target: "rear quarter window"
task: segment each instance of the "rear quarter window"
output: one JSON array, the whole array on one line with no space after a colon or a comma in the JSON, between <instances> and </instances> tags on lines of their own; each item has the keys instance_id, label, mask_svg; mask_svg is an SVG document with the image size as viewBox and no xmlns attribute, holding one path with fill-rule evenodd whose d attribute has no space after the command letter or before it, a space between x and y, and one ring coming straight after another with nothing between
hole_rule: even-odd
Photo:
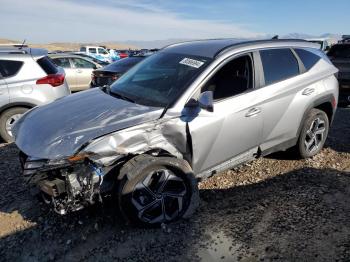
<instances>
[{"instance_id":1,"label":"rear quarter window","mask_svg":"<svg viewBox=\"0 0 350 262\"><path fill-rule=\"evenodd\" d=\"M306 70L310 70L321 58L321 57L309 51L302 49L294 49L294 50L297 54L301 60L304 65Z\"/></svg>"},{"instance_id":2,"label":"rear quarter window","mask_svg":"<svg viewBox=\"0 0 350 262\"><path fill-rule=\"evenodd\" d=\"M290 49L286 48L284 49L273 49L261 50L260 53L261 59L263 66L265 82L265 85L270 85L280 81L282 81L295 76L299 74L299 66L298 62L296 58Z\"/></svg>"},{"instance_id":3,"label":"rear quarter window","mask_svg":"<svg viewBox=\"0 0 350 262\"><path fill-rule=\"evenodd\" d=\"M11 77L17 74L21 68L23 64L23 62L22 61L4 60L0 60L0 77L2 78L6 78Z\"/></svg>"},{"instance_id":4,"label":"rear quarter window","mask_svg":"<svg viewBox=\"0 0 350 262\"><path fill-rule=\"evenodd\" d=\"M56 74L58 71L57 66L52 61L49 57L45 56L37 60L37 62L41 68L45 71L46 74Z\"/></svg>"}]
</instances>

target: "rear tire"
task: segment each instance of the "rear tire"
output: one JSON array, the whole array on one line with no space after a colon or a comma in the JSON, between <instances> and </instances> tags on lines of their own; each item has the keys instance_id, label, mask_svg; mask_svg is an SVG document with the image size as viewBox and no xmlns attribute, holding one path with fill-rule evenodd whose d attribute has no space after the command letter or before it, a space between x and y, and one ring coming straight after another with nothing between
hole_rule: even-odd
<instances>
[{"instance_id":1,"label":"rear tire","mask_svg":"<svg viewBox=\"0 0 350 262\"><path fill-rule=\"evenodd\" d=\"M119 208L124 218L130 223L148 227L158 226L164 223L168 223L173 222L181 218L189 218L195 211L199 204L199 194L197 182L194 176L191 168L187 162L183 160L169 157L153 157L144 155L140 155L127 162L122 168L120 172L122 179L119 184L118 195Z\"/></svg>"},{"instance_id":2,"label":"rear tire","mask_svg":"<svg viewBox=\"0 0 350 262\"><path fill-rule=\"evenodd\" d=\"M314 108L310 110L307 117L304 122L298 141L297 146L297 150L301 158L309 158L319 153L322 149L326 140L328 134L329 128L329 122L326 112Z\"/></svg>"},{"instance_id":3,"label":"rear tire","mask_svg":"<svg viewBox=\"0 0 350 262\"><path fill-rule=\"evenodd\" d=\"M6 142L13 142L13 136L12 138L11 128L16 120L18 120L25 112L29 110L28 108L20 107L15 107L5 110L0 116L0 135L2 139Z\"/></svg>"}]
</instances>

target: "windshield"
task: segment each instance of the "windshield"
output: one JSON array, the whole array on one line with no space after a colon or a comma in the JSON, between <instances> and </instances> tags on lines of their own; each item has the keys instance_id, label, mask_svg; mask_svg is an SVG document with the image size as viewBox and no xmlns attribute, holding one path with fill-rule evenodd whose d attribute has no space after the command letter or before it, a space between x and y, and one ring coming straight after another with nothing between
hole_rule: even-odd
<instances>
[{"instance_id":1,"label":"windshield","mask_svg":"<svg viewBox=\"0 0 350 262\"><path fill-rule=\"evenodd\" d=\"M121 95L130 99L139 104L158 107L165 107L169 104L175 101L194 79L204 70L211 60L210 58L173 53L161 52L153 55L147 58L132 68L118 80L111 85L111 93Z\"/></svg>"},{"instance_id":2,"label":"windshield","mask_svg":"<svg viewBox=\"0 0 350 262\"><path fill-rule=\"evenodd\" d=\"M327 55L332 57L343 58L350 58L350 44L345 44L343 45L336 45L332 46L330 50Z\"/></svg>"}]
</instances>

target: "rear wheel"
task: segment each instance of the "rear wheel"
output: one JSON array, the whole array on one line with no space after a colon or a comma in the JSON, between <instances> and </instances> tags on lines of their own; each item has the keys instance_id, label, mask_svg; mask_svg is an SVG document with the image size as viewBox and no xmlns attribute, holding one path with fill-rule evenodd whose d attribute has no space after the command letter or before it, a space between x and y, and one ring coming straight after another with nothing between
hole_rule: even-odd
<instances>
[{"instance_id":1,"label":"rear wheel","mask_svg":"<svg viewBox=\"0 0 350 262\"><path fill-rule=\"evenodd\" d=\"M129 161L121 170L121 173L124 177L119 185L119 207L126 220L134 224L139 224L145 226L157 226L163 223L169 223L177 220L181 218L187 218L192 215L199 203L199 198L197 182L192 172L191 168L186 161L167 157L161 157L157 158L148 156L139 156Z\"/></svg>"},{"instance_id":2,"label":"rear wheel","mask_svg":"<svg viewBox=\"0 0 350 262\"><path fill-rule=\"evenodd\" d=\"M14 124L28 109L29 108L19 107L16 107L5 110L0 116L0 135L5 141L6 142L11 142L13 141L12 128Z\"/></svg>"},{"instance_id":3,"label":"rear wheel","mask_svg":"<svg viewBox=\"0 0 350 262\"><path fill-rule=\"evenodd\" d=\"M329 128L329 121L326 113L318 109L312 109L309 113L305 121L300 134L298 142L297 147L299 153L302 158L308 158L313 156L319 153L322 149L326 140L328 134Z\"/></svg>"}]
</instances>

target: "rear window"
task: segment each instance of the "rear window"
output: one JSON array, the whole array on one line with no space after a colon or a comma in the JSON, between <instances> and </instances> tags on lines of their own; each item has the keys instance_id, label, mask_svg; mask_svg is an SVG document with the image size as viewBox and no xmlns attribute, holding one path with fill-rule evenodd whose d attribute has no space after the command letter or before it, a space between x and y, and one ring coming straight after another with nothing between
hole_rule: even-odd
<instances>
[{"instance_id":1,"label":"rear window","mask_svg":"<svg viewBox=\"0 0 350 262\"><path fill-rule=\"evenodd\" d=\"M260 51L261 58L264 70L265 85L275 84L274 83L288 79L299 74L299 66L297 60L294 55L290 49L269 49Z\"/></svg>"},{"instance_id":2,"label":"rear window","mask_svg":"<svg viewBox=\"0 0 350 262\"><path fill-rule=\"evenodd\" d=\"M307 71L308 70L310 69L322 58L317 55L309 51L302 49L294 49L297 54L301 60L304 65Z\"/></svg>"},{"instance_id":3,"label":"rear window","mask_svg":"<svg viewBox=\"0 0 350 262\"><path fill-rule=\"evenodd\" d=\"M339 58L350 58L350 44L345 44L343 45L336 45L332 46L328 53L326 54L329 56Z\"/></svg>"},{"instance_id":4,"label":"rear window","mask_svg":"<svg viewBox=\"0 0 350 262\"><path fill-rule=\"evenodd\" d=\"M118 61L108 65L101 70L104 70L116 72L124 72L131 68L133 66L142 61L144 57L132 57L128 58L122 59Z\"/></svg>"},{"instance_id":5,"label":"rear window","mask_svg":"<svg viewBox=\"0 0 350 262\"><path fill-rule=\"evenodd\" d=\"M58 70L56 66L52 61L51 59L46 56L41 58L40 58L37 62L42 69L47 73L45 74L55 74L59 71Z\"/></svg>"},{"instance_id":6,"label":"rear window","mask_svg":"<svg viewBox=\"0 0 350 262\"><path fill-rule=\"evenodd\" d=\"M4 78L11 77L17 74L19 71L23 64L24 63L20 61L6 60L0 60L0 76Z\"/></svg>"}]
</instances>

